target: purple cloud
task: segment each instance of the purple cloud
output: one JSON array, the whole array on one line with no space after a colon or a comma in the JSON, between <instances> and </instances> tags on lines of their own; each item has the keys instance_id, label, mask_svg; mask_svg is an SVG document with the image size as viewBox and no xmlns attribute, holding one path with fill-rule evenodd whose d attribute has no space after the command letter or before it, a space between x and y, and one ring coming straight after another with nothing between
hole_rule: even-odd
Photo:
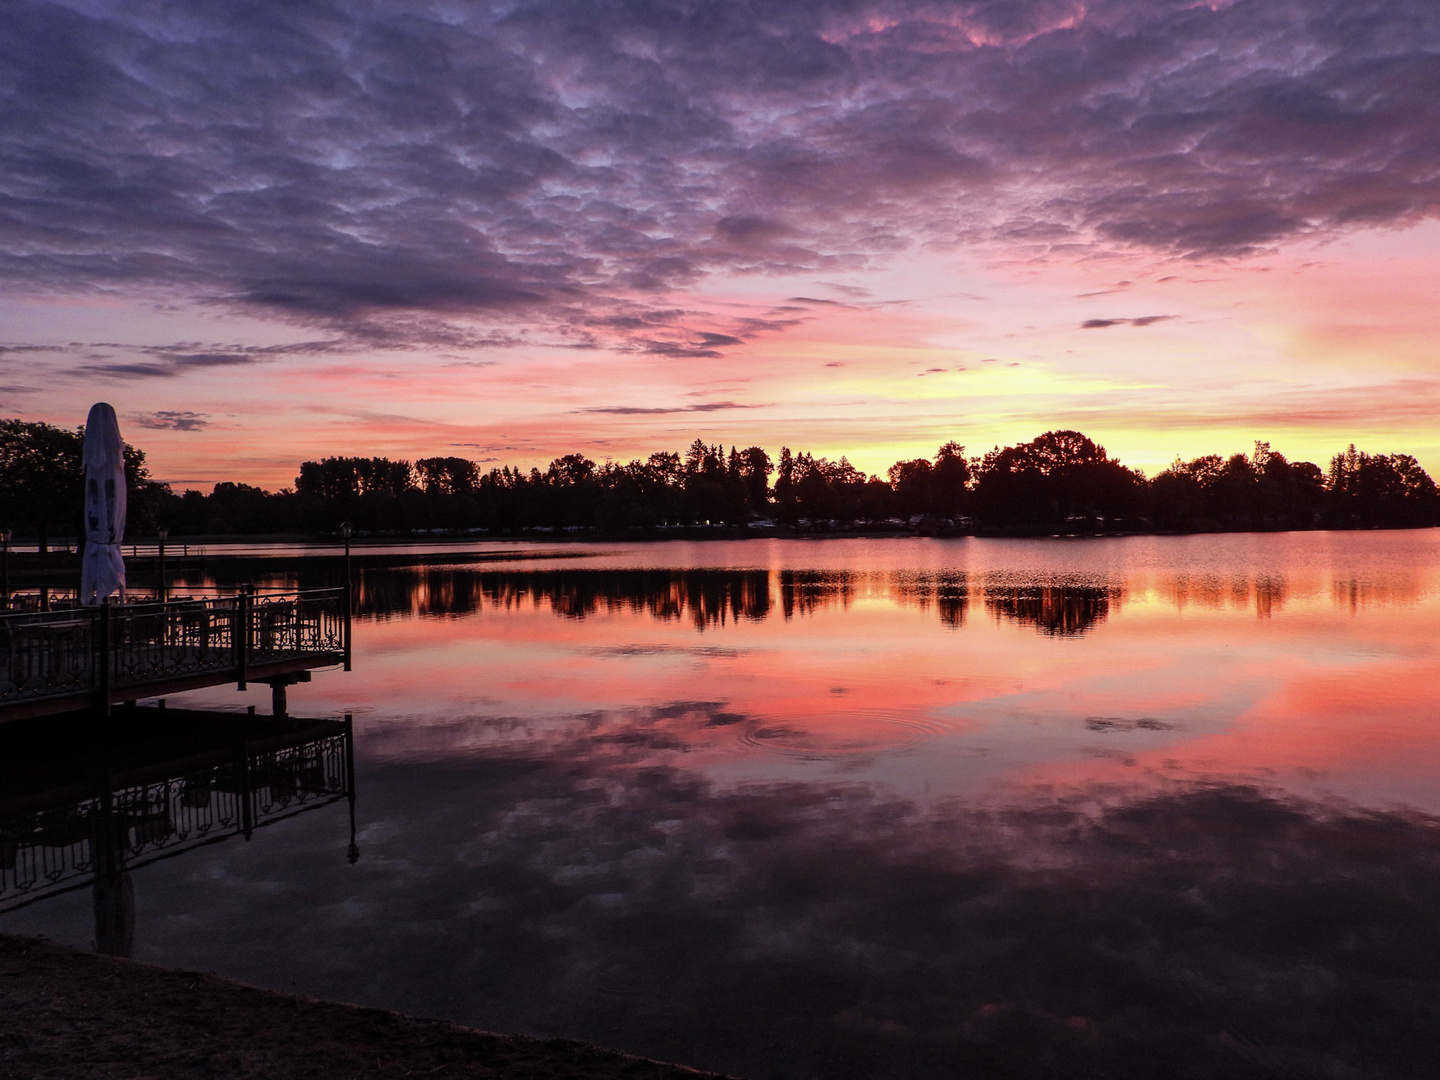
<instances>
[{"instance_id":1,"label":"purple cloud","mask_svg":"<svg viewBox=\"0 0 1440 1080\"><path fill-rule=\"evenodd\" d=\"M79 343L44 349L60 355L78 354L88 361L68 370L70 374L85 377L114 378L174 378L196 368L241 366L267 362L282 356L306 356L334 353L342 344L334 339L264 346L179 344L167 346L130 345L111 342L85 344ZM140 359L115 362L108 353L93 350L112 350L131 353Z\"/></svg>"},{"instance_id":2,"label":"purple cloud","mask_svg":"<svg viewBox=\"0 0 1440 1080\"><path fill-rule=\"evenodd\" d=\"M755 405L740 404L728 401L697 404L679 407L641 407L617 406L588 408L574 411L585 414L630 415L659 415L689 413L704 413L762 407Z\"/></svg>"},{"instance_id":3,"label":"purple cloud","mask_svg":"<svg viewBox=\"0 0 1440 1080\"><path fill-rule=\"evenodd\" d=\"M1096 329L1107 328L1119 325L1129 325L1137 327L1145 327L1161 321L1167 321L1178 317L1173 315L1152 315L1133 318L1094 318L1085 320L1081 325L1081 329Z\"/></svg>"},{"instance_id":4,"label":"purple cloud","mask_svg":"<svg viewBox=\"0 0 1440 1080\"><path fill-rule=\"evenodd\" d=\"M763 4L738 0L541 0L463 6L440 17L396 0L231 6L17 3L0 9L0 282L18 290L138 289L260 312L380 347L511 343L498 326L546 326L556 341L587 349L602 341L683 358L711 358L745 337L747 326L723 324L701 338L648 315L658 296L718 272L819 274L870 267L920 243L1136 249L1177 256L1242 256L1307 234L1417 222L1440 211L1440 12L1432 0L1288 0L1203 4L1180 0L777 0ZM230 360L197 352L150 360L153 376Z\"/></svg>"},{"instance_id":5,"label":"purple cloud","mask_svg":"<svg viewBox=\"0 0 1440 1080\"><path fill-rule=\"evenodd\" d=\"M195 431L208 427L209 419L207 414L185 411L162 410L154 413L132 417L140 427L156 430Z\"/></svg>"}]
</instances>

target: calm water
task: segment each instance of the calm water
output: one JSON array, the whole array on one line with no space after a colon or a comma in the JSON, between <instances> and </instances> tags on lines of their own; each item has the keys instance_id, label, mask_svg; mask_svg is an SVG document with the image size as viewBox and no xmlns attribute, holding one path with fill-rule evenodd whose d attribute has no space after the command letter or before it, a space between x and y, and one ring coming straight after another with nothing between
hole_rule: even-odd
<instances>
[{"instance_id":1,"label":"calm water","mask_svg":"<svg viewBox=\"0 0 1440 1080\"><path fill-rule=\"evenodd\" d=\"M1440 1014L1440 542L1430 531L1061 541L776 541L566 546L548 560L362 573L354 673L324 672L290 694L296 714L356 714L360 862L347 864L345 813L326 809L135 873L137 958L507 1031L566 1035L750 1077L947 1077L973 1067L1005 1074L1435 1076ZM0 928L89 946L94 932L83 892L0 917ZM190 693L172 704L268 711L265 688Z\"/></svg>"}]
</instances>

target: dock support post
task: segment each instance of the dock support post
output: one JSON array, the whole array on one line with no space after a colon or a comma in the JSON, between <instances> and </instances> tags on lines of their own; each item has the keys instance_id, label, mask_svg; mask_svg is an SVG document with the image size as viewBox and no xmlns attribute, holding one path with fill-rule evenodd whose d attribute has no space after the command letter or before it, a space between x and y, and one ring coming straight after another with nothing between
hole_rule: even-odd
<instances>
[{"instance_id":1,"label":"dock support post","mask_svg":"<svg viewBox=\"0 0 1440 1080\"><path fill-rule=\"evenodd\" d=\"M288 686L300 683L309 683L311 679L311 672L306 670L258 680L269 685L272 691L272 715L278 718L286 718L288 714L287 692Z\"/></svg>"}]
</instances>

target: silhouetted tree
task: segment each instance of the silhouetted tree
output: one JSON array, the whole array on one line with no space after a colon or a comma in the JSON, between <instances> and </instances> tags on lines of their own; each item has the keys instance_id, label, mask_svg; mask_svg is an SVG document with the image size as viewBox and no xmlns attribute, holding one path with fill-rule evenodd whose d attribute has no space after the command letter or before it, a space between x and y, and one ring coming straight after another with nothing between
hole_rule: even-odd
<instances>
[{"instance_id":1,"label":"silhouetted tree","mask_svg":"<svg viewBox=\"0 0 1440 1080\"><path fill-rule=\"evenodd\" d=\"M933 461L919 459L897 462L889 470L890 485L895 492L894 509L907 517L922 516L951 520L962 515L967 508L970 496L971 469L962 445L952 441L939 448Z\"/></svg>"},{"instance_id":2,"label":"silhouetted tree","mask_svg":"<svg viewBox=\"0 0 1440 1080\"><path fill-rule=\"evenodd\" d=\"M1107 456L1103 448L1077 431L1049 431L1028 443L991 451L980 461L974 496L975 513L983 522L1000 527L1063 529L1079 524L1088 527L1114 523L1133 515L1138 508L1142 477Z\"/></svg>"},{"instance_id":3,"label":"silhouetted tree","mask_svg":"<svg viewBox=\"0 0 1440 1080\"><path fill-rule=\"evenodd\" d=\"M1315 464L1304 462L1289 463L1282 455L1271 450L1269 442L1257 442L1250 458L1237 453L1226 460L1213 454L1185 462L1178 460L1150 484L1152 524L1161 529L1224 529L1311 528L1324 519L1326 504L1323 475Z\"/></svg>"},{"instance_id":4,"label":"silhouetted tree","mask_svg":"<svg viewBox=\"0 0 1440 1080\"><path fill-rule=\"evenodd\" d=\"M0 418L0 526L27 527L35 530L41 552L48 550L51 526L69 523L79 537L84 535L81 526L83 483L83 425L71 431L44 423ZM153 534L161 501L170 489L150 478L144 452L127 443L123 447L128 499L127 531L130 536Z\"/></svg>"},{"instance_id":5,"label":"silhouetted tree","mask_svg":"<svg viewBox=\"0 0 1440 1080\"><path fill-rule=\"evenodd\" d=\"M1434 524L1437 512L1437 489L1435 483L1411 455L1370 455L1358 451L1352 443L1345 452L1335 455L1330 464L1329 483L1336 510L1341 519L1356 524L1399 526Z\"/></svg>"},{"instance_id":6,"label":"silhouetted tree","mask_svg":"<svg viewBox=\"0 0 1440 1080\"><path fill-rule=\"evenodd\" d=\"M475 463L463 458L451 456L418 459L413 466L417 485L429 495L472 495L478 486L479 473Z\"/></svg>"}]
</instances>

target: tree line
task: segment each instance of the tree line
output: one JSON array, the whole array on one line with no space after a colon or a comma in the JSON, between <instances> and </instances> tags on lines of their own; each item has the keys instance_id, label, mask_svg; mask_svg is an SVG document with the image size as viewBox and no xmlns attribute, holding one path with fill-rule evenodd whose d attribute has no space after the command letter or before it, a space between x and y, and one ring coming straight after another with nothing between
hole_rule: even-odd
<instances>
[{"instance_id":1,"label":"tree line","mask_svg":"<svg viewBox=\"0 0 1440 1080\"><path fill-rule=\"evenodd\" d=\"M573 453L527 472L508 466L485 470L465 458L332 457L302 463L294 486L274 493L244 483L220 482L210 494L174 491L150 478L143 451L127 446L126 461L131 487L130 534L144 536L162 525L178 536L334 533L346 521L359 533L399 535L425 531L518 535L540 529L614 535L663 535L667 530L713 526L758 526L820 532L842 529L962 531L1020 535L1089 532L1257 530L1426 526L1440 524L1440 494L1433 480L1410 454L1373 455L1348 447L1322 468L1310 462L1292 462L1262 441L1249 453L1178 460L1151 479L1125 466L1081 432L1061 430L973 457L950 441L931 457L897 461L883 477L865 474L843 457L836 461L784 447L775 458L758 445L739 450L695 440L684 453L661 452L633 461L600 463ZM43 538L57 529L73 533L80 508L80 432L16 420L0 420L0 525Z\"/></svg>"},{"instance_id":2,"label":"tree line","mask_svg":"<svg viewBox=\"0 0 1440 1080\"><path fill-rule=\"evenodd\" d=\"M83 472L83 426L67 429L37 422L0 418L0 527L37 538L44 551L52 534L75 536L82 534ZM123 454L128 493L127 530L133 535L152 535L164 517L167 502L175 498L167 485L154 481L150 476L144 452L126 443Z\"/></svg>"}]
</instances>

